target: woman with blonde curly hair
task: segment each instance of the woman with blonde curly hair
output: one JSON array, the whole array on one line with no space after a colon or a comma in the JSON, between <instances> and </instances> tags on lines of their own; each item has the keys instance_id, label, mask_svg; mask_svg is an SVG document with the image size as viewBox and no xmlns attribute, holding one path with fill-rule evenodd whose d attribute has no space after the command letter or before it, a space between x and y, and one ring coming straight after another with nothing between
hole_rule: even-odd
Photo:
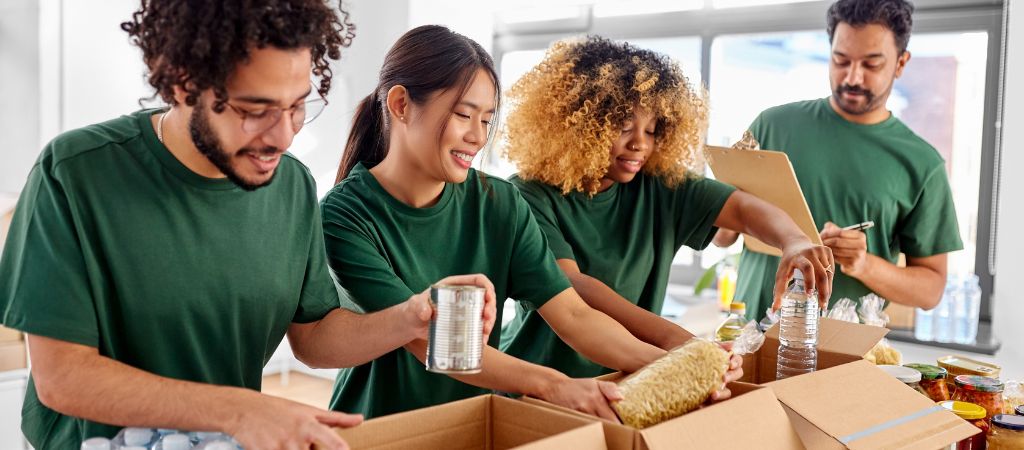
<instances>
[{"instance_id":1,"label":"woman with blonde curly hair","mask_svg":"<svg viewBox=\"0 0 1024 450\"><path fill-rule=\"evenodd\" d=\"M615 319L641 340L666 350L685 343L693 334L660 317L673 256L684 245L699 250L709 245L718 226L742 231L784 250L776 281L776 303L794 268L802 271L811 288L817 287L823 300L830 296L832 256L828 248L812 244L789 217L778 208L724 184L695 175L703 165L701 155L708 108L704 91L690 86L681 69L666 56L630 45L594 36L555 43L543 61L518 81L506 96L512 107L507 124L507 156L518 165L519 173L510 178L528 202L561 269L587 303ZM569 348L531 308L518 304L516 317L502 332L502 348L509 354L578 377L592 377L608 371Z\"/></svg>"}]
</instances>

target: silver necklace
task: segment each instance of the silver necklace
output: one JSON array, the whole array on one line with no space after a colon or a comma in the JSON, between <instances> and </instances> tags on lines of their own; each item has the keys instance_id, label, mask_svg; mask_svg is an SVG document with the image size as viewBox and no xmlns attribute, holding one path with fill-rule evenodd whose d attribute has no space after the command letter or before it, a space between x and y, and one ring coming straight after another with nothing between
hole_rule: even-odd
<instances>
[{"instance_id":1,"label":"silver necklace","mask_svg":"<svg viewBox=\"0 0 1024 450\"><path fill-rule=\"evenodd\" d=\"M168 113L164 112L158 120L157 128L156 133L158 140L161 144L164 144L163 133L163 123Z\"/></svg>"}]
</instances>

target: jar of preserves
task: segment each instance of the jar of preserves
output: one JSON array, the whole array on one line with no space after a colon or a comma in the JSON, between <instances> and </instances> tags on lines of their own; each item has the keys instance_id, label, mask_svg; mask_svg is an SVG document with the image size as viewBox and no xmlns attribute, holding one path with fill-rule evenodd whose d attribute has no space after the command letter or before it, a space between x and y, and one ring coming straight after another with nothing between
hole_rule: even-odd
<instances>
[{"instance_id":1,"label":"jar of preserves","mask_svg":"<svg viewBox=\"0 0 1024 450\"><path fill-rule=\"evenodd\" d=\"M919 383L925 394L935 402L950 400L950 394L946 383L946 379L948 374L947 370L937 366L925 364L919 364L916 363L903 365L918 371L921 373L921 380Z\"/></svg>"},{"instance_id":2,"label":"jar of preserves","mask_svg":"<svg viewBox=\"0 0 1024 450\"><path fill-rule=\"evenodd\" d=\"M950 446L948 450L984 450L986 447L986 438L989 428L989 423L985 420L987 413L985 409L978 405L971 403L950 400L950 401L939 402L939 405L978 428L979 432Z\"/></svg>"},{"instance_id":3,"label":"jar of preserves","mask_svg":"<svg viewBox=\"0 0 1024 450\"><path fill-rule=\"evenodd\" d=\"M992 426L991 431L988 437L988 449L993 450L1024 449L1024 416L1000 414L992 418Z\"/></svg>"},{"instance_id":4,"label":"jar of preserves","mask_svg":"<svg viewBox=\"0 0 1024 450\"><path fill-rule=\"evenodd\" d=\"M985 408L988 414L987 420L998 414L1002 414L1002 393L1004 386L1000 380L981 376L969 375L960 375L955 378L956 391L953 396L953 400L962 401L976 404Z\"/></svg>"},{"instance_id":5,"label":"jar of preserves","mask_svg":"<svg viewBox=\"0 0 1024 450\"><path fill-rule=\"evenodd\" d=\"M926 396L927 394L920 385L921 377L922 379L921 373L914 369L902 366L890 365L878 365L877 367L892 376L896 378L912 389Z\"/></svg>"}]
</instances>

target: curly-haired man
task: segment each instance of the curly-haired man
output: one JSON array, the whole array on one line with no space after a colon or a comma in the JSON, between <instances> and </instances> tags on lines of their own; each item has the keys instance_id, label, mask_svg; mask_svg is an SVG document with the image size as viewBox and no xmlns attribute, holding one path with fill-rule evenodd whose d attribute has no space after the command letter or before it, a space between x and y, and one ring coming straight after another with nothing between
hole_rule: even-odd
<instances>
[{"instance_id":1,"label":"curly-haired man","mask_svg":"<svg viewBox=\"0 0 1024 450\"><path fill-rule=\"evenodd\" d=\"M247 449L304 448L315 441L334 449L346 446L329 426L355 426L362 417L323 410L259 394L262 369L286 333L297 357L315 367L344 367L365 362L424 335L431 311L423 293L378 314L360 315L340 308L338 293L328 271L314 183L307 169L286 151L296 133L321 110L332 78L327 59L338 59L353 36L347 13L332 10L325 0L228 0L224 1L146 0L123 28L142 50L150 83L170 108L140 111L60 135L45 147L25 186L0 263L0 308L3 325L25 331L31 351L32 373L23 411L23 432L35 448L72 450L88 437L111 437L123 426L222 431L232 435ZM455 282L483 283L473 277Z\"/></svg>"},{"instance_id":2,"label":"curly-haired man","mask_svg":"<svg viewBox=\"0 0 1024 450\"><path fill-rule=\"evenodd\" d=\"M832 45L829 73L832 93L831 97L783 105L763 111L748 128L763 148L785 151L789 156L811 211L821 231L822 241L831 248L840 270L836 271L832 299L858 299L871 292L894 302L929 309L937 305L945 285L948 253L963 248L943 158L936 150L890 113L885 105L896 79L900 77L911 56L906 48L911 34L913 5L904 0L842 0L832 4L827 15L827 29ZM770 302L772 276L779 259L745 250L741 258L736 296L755 306L746 310L760 320ZM722 229L714 242L726 246L736 240L736 233ZM871 220L876 226L863 232L838 228ZM906 254L906 267L896 266L900 252Z\"/></svg>"}]
</instances>

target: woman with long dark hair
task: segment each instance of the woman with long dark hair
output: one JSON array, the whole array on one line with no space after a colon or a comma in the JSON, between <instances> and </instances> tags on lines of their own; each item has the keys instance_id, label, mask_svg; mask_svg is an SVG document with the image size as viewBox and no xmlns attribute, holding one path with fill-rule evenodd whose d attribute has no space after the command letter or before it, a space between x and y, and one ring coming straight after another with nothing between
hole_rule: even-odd
<instances>
[{"instance_id":1,"label":"woman with long dark hair","mask_svg":"<svg viewBox=\"0 0 1024 450\"><path fill-rule=\"evenodd\" d=\"M358 107L336 185L322 201L325 238L331 267L354 303L371 312L391 306L448 274L478 272L492 280L498 299L513 298L529 310L536 310L567 344L601 365L632 372L666 353L635 338L622 325L584 303L559 269L526 202L512 184L471 169L472 162L493 135L501 91L491 58L476 42L440 26L424 26L411 30L399 39L386 56L377 88ZM427 340L415 341L368 364L345 370L339 375L330 407L373 417L470 397L493 390L530 395L609 419L615 419L607 401L619 398L614 384L587 379L573 379L557 371L507 356L498 350L498 337L492 335L484 352L482 373L471 375L440 375L423 370ZM726 376L734 379L740 375L735 369Z\"/></svg>"}]
</instances>

